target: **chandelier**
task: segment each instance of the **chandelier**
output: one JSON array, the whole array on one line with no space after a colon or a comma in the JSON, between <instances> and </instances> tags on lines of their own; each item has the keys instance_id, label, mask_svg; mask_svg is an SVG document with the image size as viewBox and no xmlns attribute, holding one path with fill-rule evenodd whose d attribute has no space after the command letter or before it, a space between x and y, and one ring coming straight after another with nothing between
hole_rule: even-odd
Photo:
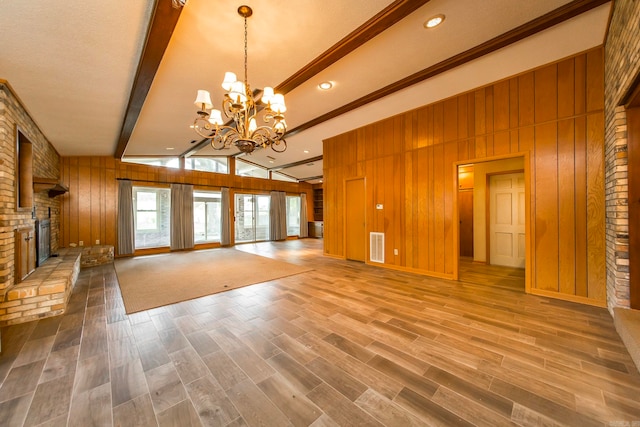
<instances>
[{"instance_id":1,"label":"chandelier","mask_svg":"<svg viewBox=\"0 0 640 427\"><path fill-rule=\"evenodd\" d=\"M247 18L251 16L253 12L249 6L243 5L238 8L238 14L244 18L244 81L238 80L233 72L226 72L221 86L226 92L222 104L222 111L213 108L209 91L198 89L195 104L198 108L197 115L192 128L201 136L211 140L211 146L217 150L236 146L241 152L250 153L256 149L270 147L277 152L282 152L286 150L286 142L283 138L286 131L286 123L283 114L286 110L283 94L275 94L273 88L267 86L263 89L260 104L256 101L248 83L247 74ZM255 117L262 112L262 121L266 124L259 127ZM232 121L225 125L222 116L223 112Z\"/></svg>"}]
</instances>

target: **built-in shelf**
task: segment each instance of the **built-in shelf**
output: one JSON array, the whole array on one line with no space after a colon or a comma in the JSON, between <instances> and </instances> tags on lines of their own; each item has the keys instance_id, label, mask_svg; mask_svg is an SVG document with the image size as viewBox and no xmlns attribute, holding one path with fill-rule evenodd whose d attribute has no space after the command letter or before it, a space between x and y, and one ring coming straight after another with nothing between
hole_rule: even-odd
<instances>
[{"instance_id":1,"label":"built-in shelf","mask_svg":"<svg viewBox=\"0 0 640 427\"><path fill-rule=\"evenodd\" d=\"M58 179L52 178L33 177L33 188L34 192L48 191L49 198L52 198L65 193L68 192L68 188L60 183Z\"/></svg>"},{"instance_id":2,"label":"built-in shelf","mask_svg":"<svg viewBox=\"0 0 640 427\"><path fill-rule=\"evenodd\" d=\"M314 221L323 221L323 191L322 186L318 188L314 188L313 192L314 200L313 198L314 208Z\"/></svg>"}]
</instances>

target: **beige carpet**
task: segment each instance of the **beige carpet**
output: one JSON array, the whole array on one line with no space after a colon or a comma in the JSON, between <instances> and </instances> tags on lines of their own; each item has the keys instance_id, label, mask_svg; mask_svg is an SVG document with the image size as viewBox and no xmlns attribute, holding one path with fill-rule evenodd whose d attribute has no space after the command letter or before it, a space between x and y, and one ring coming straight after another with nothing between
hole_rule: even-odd
<instances>
[{"instance_id":1,"label":"beige carpet","mask_svg":"<svg viewBox=\"0 0 640 427\"><path fill-rule=\"evenodd\" d=\"M220 248L217 249L183 252L118 259L114 263L125 307L127 314L171 304L249 285L310 271L312 269L232 249Z\"/></svg>"}]
</instances>

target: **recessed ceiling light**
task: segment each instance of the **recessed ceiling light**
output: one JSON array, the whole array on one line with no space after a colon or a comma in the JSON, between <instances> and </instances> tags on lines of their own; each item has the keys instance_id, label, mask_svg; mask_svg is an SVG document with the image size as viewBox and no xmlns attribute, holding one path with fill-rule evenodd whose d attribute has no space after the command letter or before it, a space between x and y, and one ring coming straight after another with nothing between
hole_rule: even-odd
<instances>
[{"instance_id":1,"label":"recessed ceiling light","mask_svg":"<svg viewBox=\"0 0 640 427\"><path fill-rule=\"evenodd\" d=\"M167 147L166 150L174 150L174 147Z\"/></svg>"},{"instance_id":2,"label":"recessed ceiling light","mask_svg":"<svg viewBox=\"0 0 640 427\"><path fill-rule=\"evenodd\" d=\"M269 163L272 164L274 163L274 160L269 160Z\"/></svg>"},{"instance_id":3,"label":"recessed ceiling light","mask_svg":"<svg viewBox=\"0 0 640 427\"><path fill-rule=\"evenodd\" d=\"M310 153L309 152L309 150L304 150L303 152L306 154Z\"/></svg>"},{"instance_id":4,"label":"recessed ceiling light","mask_svg":"<svg viewBox=\"0 0 640 427\"><path fill-rule=\"evenodd\" d=\"M318 85L318 87L322 90L327 90L331 89L333 85L332 82L326 81L328 82L323 82Z\"/></svg>"},{"instance_id":5,"label":"recessed ceiling light","mask_svg":"<svg viewBox=\"0 0 640 427\"><path fill-rule=\"evenodd\" d=\"M433 28L437 26L443 22L446 16L442 14L438 14L430 18L426 21L425 20L424 27L427 28Z\"/></svg>"}]
</instances>

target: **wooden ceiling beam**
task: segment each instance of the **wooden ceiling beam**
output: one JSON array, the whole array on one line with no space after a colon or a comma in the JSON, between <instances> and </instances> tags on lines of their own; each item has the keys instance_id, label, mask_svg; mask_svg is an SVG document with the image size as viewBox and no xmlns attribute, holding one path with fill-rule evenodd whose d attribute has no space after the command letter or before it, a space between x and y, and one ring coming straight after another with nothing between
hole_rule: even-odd
<instances>
[{"instance_id":1,"label":"wooden ceiling beam","mask_svg":"<svg viewBox=\"0 0 640 427\"><path fill-rule=\"evenodd\" d=\"M350 53L410 14L431 0L396 0L391 4L312 61L276 87L276 91L280 93L285 94L289 92Z\"/></svg>"},{"instance_id":2,"label":"wooden ceiling beam","mask_svg":"<svg viewBox=\"0 0 640 427\"><path fill-rule=\"evenodd\" d=\"M293 167L307 164L322 160L323 160L323 155L319 155L314 157L282 165L271 168L268 168L269 171L279 171Z\"/></svg>"},{"instance_id":3,"label":"wooden ceiling beam","mask_svg":"<svg viewBox=\"0 0 640 427\"><path fill-rule=\"evenodd\" d=\"M141 57L133 84L114 156L118 159L122 158L139 116L148 93L165 51L168 45L183 7L172 7L172 0L158 0L155 5Z\"/></svg>"},{"instance_id":4,"label":"wooden ceiling beam","mask_svg":"<svg viewBox=\"0 0 640 427\"><path fill-rule=\"evenodd\" d=\"M542 16L479 45L382 88L296 127L286 133L286 138L291 136L377 100L457 67L535 34L574 17L610 1L611 0L575 0Z\"/></svg>"}]
</instances>

